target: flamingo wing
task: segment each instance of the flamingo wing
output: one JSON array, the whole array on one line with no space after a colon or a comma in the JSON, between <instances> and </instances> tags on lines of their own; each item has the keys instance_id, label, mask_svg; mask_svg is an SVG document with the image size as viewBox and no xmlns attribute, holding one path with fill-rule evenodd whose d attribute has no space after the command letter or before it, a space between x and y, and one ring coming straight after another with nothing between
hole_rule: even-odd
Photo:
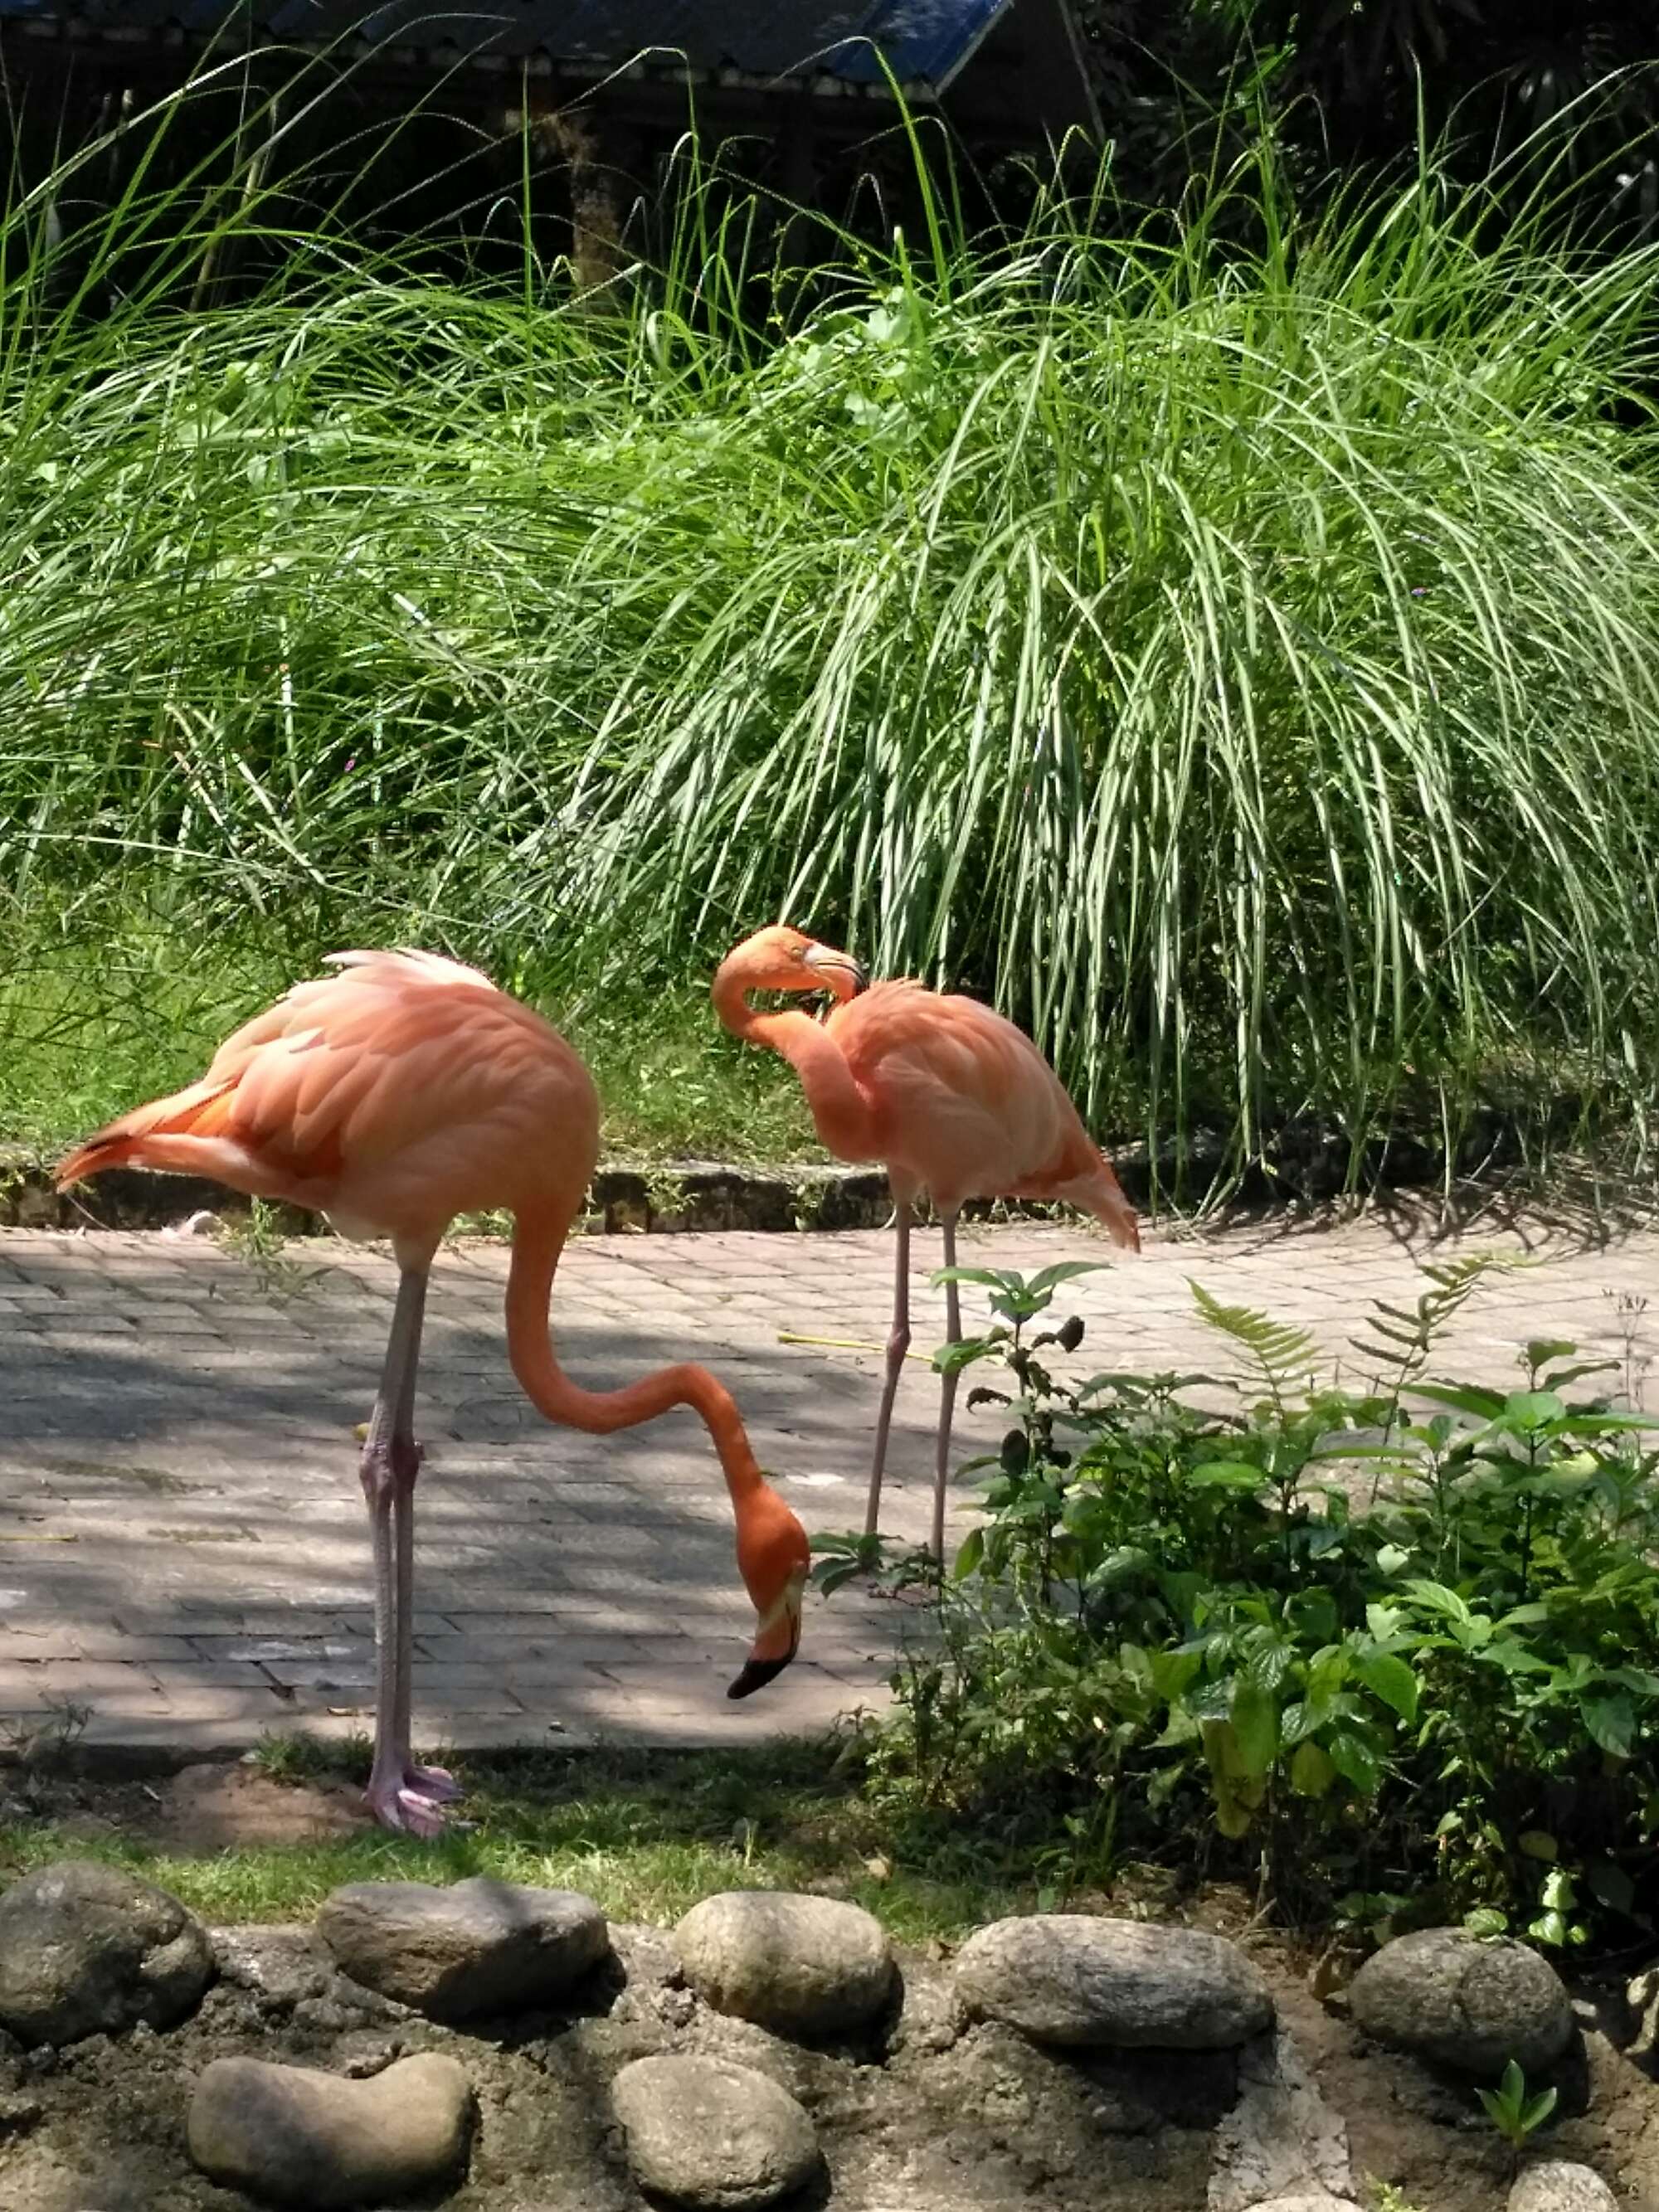
<instances>
[{"instance_id":1,"label":"flamingo wing","mask_svg":"<svg viewBox=\"0 0 1659 2212\"><path fill-rule=\"evenodd\" d=\"M912 983L879 985L837 1009L830 1024L859 1081L876 1103L885 1157L928 1187L940 1204L957 1203L963 1196L1002 1194L1051 1175L1067 1180L1097 1158L1062 1087L1036 1048L1014 1024L974 1000L932 993Z\"/></svg>"},{"instance_id":2,"label":"flamingo wing","mask_svg":"<svg viewBox=\"0 0 1659 2212\"><path fill-rule=\"evenodd\" d=\"M544 1148L534 1140L552 1111L577 1152L598 1113L585 1069L549 1024L475 971L427 954L352 953L335 957L336 975L301 983L224 1042L202 1082L125 1116L90 1139L59 1168L59 1182L125 1162L210 1176L237 1188L338 1212L395 1231L419 1214L422 1229L473 1206L513 1204Z\"/></svg>"}]
</instances>

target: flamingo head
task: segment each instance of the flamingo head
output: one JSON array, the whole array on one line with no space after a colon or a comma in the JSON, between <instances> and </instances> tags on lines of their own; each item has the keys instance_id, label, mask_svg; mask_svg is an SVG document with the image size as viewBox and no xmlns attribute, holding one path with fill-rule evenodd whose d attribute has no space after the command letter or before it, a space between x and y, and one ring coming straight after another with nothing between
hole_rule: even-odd
<instances>
[{"instance_id":1,"label":"flamingo head","mask_svg":"<svg viewBox=\"0 0 1659 2212\"><path fill-rule=\"evenodd\" d=\"M778 925L762 929L737 946L723 963L717 980L737 983L743 992L766 990L801 993L827 989L838 1000L850 999L866 988L870 979L862 966L848 954L821 944L789 926Z\"/></svg>"},{"instance_id":2,"label":"flamingo head","mask_svg":"<svg viewBox=\"0 0 1659 2212\"><path fill-rule=\"evenodd\" d=\"M810 1563L808 1540L798 1517L763 1481L757 1492L738 1510L738 1554L740 1573L757 1613L757 1632L748 1658L726 1693L732 1699L745 1698L774 1680L795 1657L799 1646L803 1600Z\"/></svg>"}]
</instances>

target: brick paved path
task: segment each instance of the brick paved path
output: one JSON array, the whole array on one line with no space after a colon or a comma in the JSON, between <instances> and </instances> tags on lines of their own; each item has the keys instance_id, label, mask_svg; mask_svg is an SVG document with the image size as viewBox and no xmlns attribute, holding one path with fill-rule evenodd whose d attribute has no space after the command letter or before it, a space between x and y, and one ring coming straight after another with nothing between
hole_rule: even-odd
<instances>
[{"instance_id":1,"label":"brick paved path","mask_svg":"<svg viewBox=\"0 0 1659 2212\"><path fill-rule=\"evenodd\" d=\"M211 1748L298 1725L340 1732L368 1724L372 1674L368 1542L351 1431L370 1407L393 1281L384 1256L337 1243L295 1243L264 1271L204 1238L5 1232L0 1254L0 1732L82 1706L90 1742ZM750 1741L879 1701L896 1610L848 1592L809 1610L802 1660L763 1696L735 1706L723 1697L752 1620L733 1571L726 1502L714 1460L690 1414L610 1439L549 1430L517 1396L501 1344L502 1249L474 1243L441 1257L431 1301L417 1427L430 1452L419 1491L416 1701L422 1743ZM585 1238L566 1255L555 1304L562 1355L583 1382L603 1388L688 1354L728 1375L746 1411L757 1451L811 1528L846 1528L859 1520L890 1297L891 1243L880 1233L746 1235ZM1341 1226L1153 1237L1143 1258L1079 1281L1066 1298L1091 1325L1080 1364L1214 1366L1217 1352L1193 1321L1187 1279L1316 1327L1337 1352L1372 1297L1413 1297L1413 1254L1531 1246L1547 1264L1501 1279L1461 1321L1449 1365L1501 1380L1529 1334L1616 1346L1614 1296L1659 1291L1659 1232L1644 1229L1598 1252L1562 1231L1498 1227L1432 1248L1373 1218ZM918 1537L926 1523L936 1382L918 1359L902 1391L891 1460L891 1527ZM1108 1250L1086 1231L1019 1225L965 1236L963 1261L1024 1268ZM918 1353L942 1335L942 1297L927 1287L938 1240L915 1239ZM865 1350L780 1342L782 1330L860 1341ZM984 1414L959 1424L964 1444L995 1433Z\"/></svg>"}]
</instances>

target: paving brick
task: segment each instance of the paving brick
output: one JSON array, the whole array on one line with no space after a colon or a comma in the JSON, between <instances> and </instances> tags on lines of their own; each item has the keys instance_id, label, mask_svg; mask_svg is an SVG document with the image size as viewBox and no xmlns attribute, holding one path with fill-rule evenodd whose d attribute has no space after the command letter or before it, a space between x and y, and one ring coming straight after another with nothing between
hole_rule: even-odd
<instances>
[{"instance_id":1,"label":"paving brick","mask_svg":"<svg viewBox=\"0 0 1659 2212\"><path fill-rule=\"evenodd\" d=\"M0 1713L90 1705L89 1740L174 1748L248 1744L269 1726L344 1734L368 1724L374 1695L368 1560L351 1431L371 1405L396 1275L383 1255L357 1248L295 1247L302 1285L277 1300L233 1252L138 1237L0 1234L0 1363L8 1418L0 1450L0 1535L73 1534L74 1543L0 1543ZM730 1505L713 1455L690 1415L607 1439L551 1428L518 1399L501 1341L501 1249L464 1243L439 1258L416 1421L431 1449L417 1504L416 1729L428 1743L752 1741L881 1704L895 1638L924 1632L914 1610L876 1605L850 1591L808 1609L801 1659L766 1697L734 1707L723 1691L754 1621L732 1560ZM876 1233L790 1240L741 1233L691 1239L580 1237L561 1267L557 1316L564 1354L586 1383L607 1388L688 1350L728 1378L745 1407L757 1452L811 1528L857 1524L890 1302L891 1240ZM1363 1218L1314 1232L1268 1222L1221 1234L1155 1232L1142 1255L1068 1285L1064 1300L1088 1325L1079 1363L1224 1370L1226 1350L1195 1321L1188 1280L1305 1323L1344 1359L1372 1299L1412 1300L1414 1236ZM1492 1279L1447 1339L1441 1367L1510 1382L1519 1339L1554 1334L1624 1356L1622 1326L1659 1392L1659 1234L1644 1230L1602 1254L1545 1230L1547 1265ZM897 1402L884 1526L913 1541L927 1526L937 1387L925 1358L944 1332L937 1237L924 1232L912 1248L915 1350ZM1087 1231L1021 1225L963 1233L963 1257L1025 1268L1105 1251ZM996 1413L957 1407L962 1456L995 1437ZM1655 1314L1618 1316L1609 1288L1639 1300L1653 1286ZM951 1497L951 1527L968 1524L977 1494L969 1483ZM781 1345L789 1327L849 1346ZM1521 1249L1508 1228L1464 1240Z\"/></svg>"}]
</instances>

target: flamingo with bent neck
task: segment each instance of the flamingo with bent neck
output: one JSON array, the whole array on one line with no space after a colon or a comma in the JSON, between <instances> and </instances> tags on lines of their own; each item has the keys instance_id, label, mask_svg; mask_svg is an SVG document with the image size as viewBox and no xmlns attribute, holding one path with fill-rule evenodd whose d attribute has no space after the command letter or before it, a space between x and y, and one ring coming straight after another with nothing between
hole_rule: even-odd
<instances>
[{"instance_id":1,"label":"flamingo with bent neck","mask_svg":"<svg viewBox=\"0 0 1659 2212\"><path fill-rule=\"evenodd\" d=\"M212 1177L236 1189L325 1213L346 1237L391 1238L400 1278L385 1364L359 1467L374 1537L377 1663L376 1740L368 1802L384 1826L431 1836L444 1826L443 1804L459 1794L447 1772L414 1764L410 1740L414 1492L422 1453L412 1430L416 1367L429 1270L443 1233L456 1215L502 1208L515 1218L505 1309L509 1361L528 1399L549 1421L599 1434L634 1427L681 1406L696 1411L716 1448L734 1510L738 1571L758 1614L753 1647L728 1694L744 1698L779 1674L796 1655L809 1553L800 1522L761 1474L732 1397L708 1370L690 1363L667 1366L622 1389L590 1393L562 1373L550 1334L550 1304L556 1267L597 1161L599 1105L582 1060L546 1021L474 970L430 953L359 951L332 956L336 975L301 984L226 1041L201 1082L126 1114L73 1150L57 1170L59 1187L122 1164Z\"/></svg>"},{"instance_id":2,"label":"flamingo with bent neck","mask_svg":"<svg viewBox=\"0 0 1659 2212\"><path fill-rule=\"evenodd\" d=\"M895 1205L896 1247L894 1310L866 1506L866 1534L877 1533L889 1435L899 1376L909 1343L908 1260L913 1206L925 1188L941 1218L946 1268L957 1267L956 1218L967 1198L1016 1197L1067 1200L1094 1214L1121 1247L1139 1249L1135 1217L1109 1164L1091 1141L1059 1079L1024 1033L981 1002L902 981L871 983L855 959L783 925L760 930L732 951L714 975L712 994L717 1016L732 1034L781 1053L799 1076L822 1144L840 1160L884 1164ZM947 1367L943 1377L935 1463L931 1547L941 1560L956 1375ZM749 1003L752 991L814 993L828 990L836 1001L823 1024L799 1010L761 1012ZM957 1285L947 1281L947 1341L962 1338Z\"/></svg>"}]
</instances>

